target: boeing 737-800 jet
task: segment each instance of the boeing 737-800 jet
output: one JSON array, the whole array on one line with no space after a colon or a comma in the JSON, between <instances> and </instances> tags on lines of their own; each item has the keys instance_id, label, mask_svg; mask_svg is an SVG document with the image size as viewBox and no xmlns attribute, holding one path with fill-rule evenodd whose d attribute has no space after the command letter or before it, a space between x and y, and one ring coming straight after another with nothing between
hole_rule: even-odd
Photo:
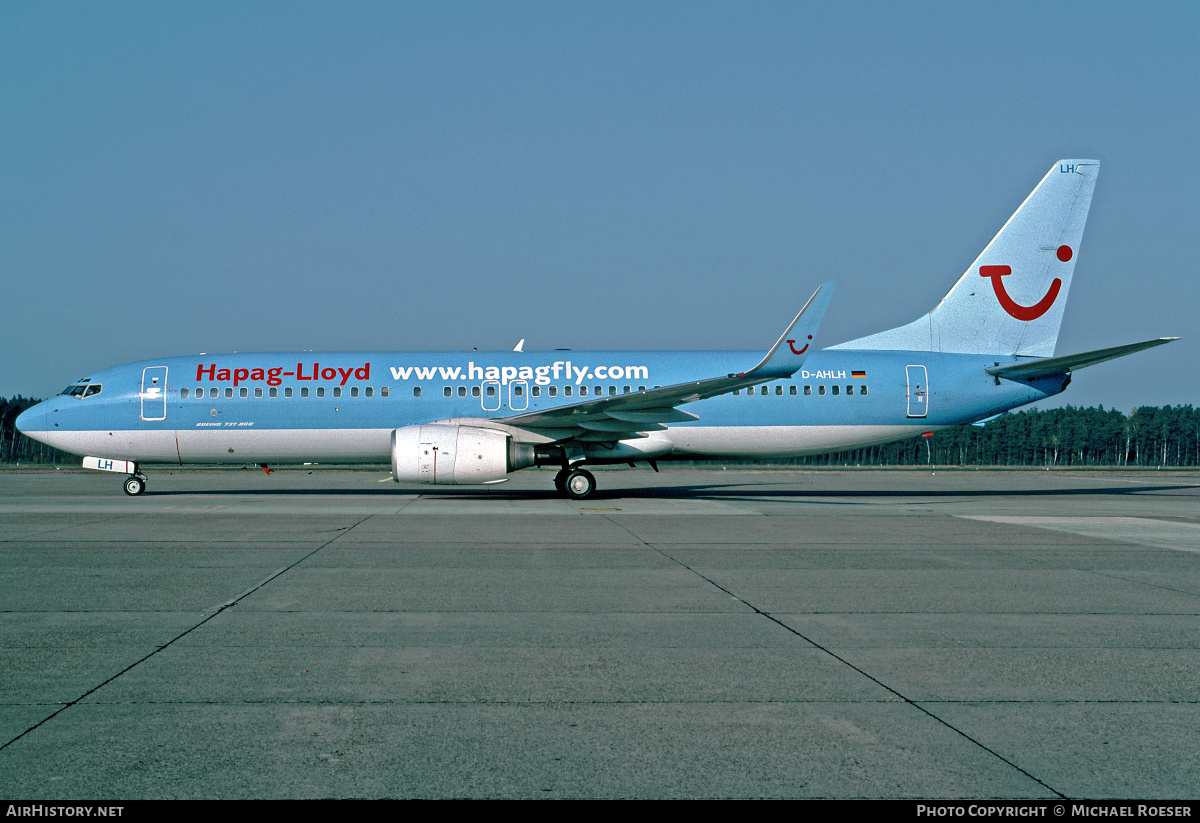
<instances>
[{"instance_id":1,"label":"boeing 737-800 jet","mask_svg":"<svg viewBox=\"0 0 1200 823\"><path fill-rule=\"evenodd\" d=\"M527 466L559 466L555 487L570 498L585 499L596 487L587 465L725 456L768 458L826 453L893 441L980 419L1062 392L1074 370L1176 339L1161 338L1074 355L1053 356L1099 166L1096 160L1066 160L1056 163L934 310L910 324L821 350L813 342L833 291L831 283L820 287L765 355L710 351L646 352L348 353L269 353L157 358L101 371L79 379L60 395L28 409L16 421L23 434L81 457L86 468L125 473L125 492L136 496L145 490L144 464L390 462L396 482L424 484L492 484Z\"/></svg>"}]
</instances>

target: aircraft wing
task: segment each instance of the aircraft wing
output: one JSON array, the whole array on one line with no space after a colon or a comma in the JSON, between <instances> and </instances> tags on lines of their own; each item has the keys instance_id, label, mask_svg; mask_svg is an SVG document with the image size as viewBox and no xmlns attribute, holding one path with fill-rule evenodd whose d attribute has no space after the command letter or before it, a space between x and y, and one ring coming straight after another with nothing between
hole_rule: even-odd
<instances>
[{"instance_id":1,"label":"aircraft wing","mask_svg":"<svg viewBox=\"0 0 1200 823\"><path fill-rule=\"evenodd\" d=\"M554 439L573 439L592 442L609 442L646 436L644 432L665 430L665 423L698 420L699 416L675 407L792 375L802 366L810 350L810 344L828 307L835 285L828 282L819 287L759 363L746 372L715 377L623 394L597 398L568 405L524 413L496 421L521 428L557 430ZM804 344L799 349L795 344L801 340Z\"/></svg>"},{"instance_id":2,"label":"aircraft wing","mask_svg":"<svg viewBox=\"0 0 1200 823\"><path fill-rule=\"evenodd\" d=\"M1177 340L1177 337L1165 337L1076 354L1007 364L987 368L986 372L993 377L1026 380L1061 374Z\"/></svg>"}]
</instances>

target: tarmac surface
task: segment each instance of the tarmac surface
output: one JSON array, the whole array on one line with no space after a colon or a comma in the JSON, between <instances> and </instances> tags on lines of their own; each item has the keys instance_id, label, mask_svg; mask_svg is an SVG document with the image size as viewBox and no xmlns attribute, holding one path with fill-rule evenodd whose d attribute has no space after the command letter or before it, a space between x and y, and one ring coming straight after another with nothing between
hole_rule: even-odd
<instances>
[{"instance_id":1,"label":"tarmac surface","mask_svg":"<svg viewBox=\"0 0 1200 823\"><path fill-rule=\"evenodd\" d=\"M728 471L598 472L599 494L583 503L555 497L549 471L521 472L500 487L397 487L383 471L151 471L146 495L128 499L117 475L46 471L0 475L0 797L26 799L476 797L1196 798L1200 776L1200 473L1035 471Z\"/></svg>"}]
</instances>

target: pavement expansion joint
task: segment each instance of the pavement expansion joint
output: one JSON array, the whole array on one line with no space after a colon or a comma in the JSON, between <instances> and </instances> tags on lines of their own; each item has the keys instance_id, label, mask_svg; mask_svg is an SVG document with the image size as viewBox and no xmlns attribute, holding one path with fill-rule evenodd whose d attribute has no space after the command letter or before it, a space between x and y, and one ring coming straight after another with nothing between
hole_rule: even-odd
<instances>
[{"instance_id":1,"label":"pavement expansion joint","mask_svg":"<svg viewBox=\"0 0 1200 823\"><path fill-rule=\"evenodd\" d=\"M757 613L767 619L891 693L907 704L1012 768L1064 800L1066 796L998 752L932 712L891 686L790 626L768 612L758 607L671 555L663 549L645 541L635 533L626 528L629 533L645 545L720 590L725 592Z\"/></svg>"},{"instance_id":2,"label":"pavement expansion joint","mask_svg":"<svg viewBox=\"0 0 1200 823\"><path fill-rule=\"evenodd\" d=\"M173 638L71 701L62 704L59 709L0 745L0 752L72 707L84 701L91 695L113 682L202 626L236 604L242 599L257 591L288 571L299 565L345 534L351 529L371 518L370 514L346 529L322 546L313 550L291 564L277 571L259 583L218 607L210 613L201 612L207 616Z\"/></svg>"}]
</instances>

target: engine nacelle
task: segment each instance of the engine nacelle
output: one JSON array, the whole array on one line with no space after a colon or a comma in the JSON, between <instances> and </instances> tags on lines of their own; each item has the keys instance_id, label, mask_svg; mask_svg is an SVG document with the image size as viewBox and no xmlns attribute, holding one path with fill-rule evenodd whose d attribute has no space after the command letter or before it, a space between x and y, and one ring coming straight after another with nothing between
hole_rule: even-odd
<instances>
[{"instance_id":1,"label":"engine nacelle","mask_svg":"<svg viewBox=\"0 0 1200 823\"><path fill-rule=\"evenodd\" d=\"M514 443L505 432L481 427L435 424L402 427L393 431L391 441L393 479L397 482L412 482L426 484L454 484L461 485L494 483L503 480L508 473L534 464L535 457L532 445Z\"/></svg>"}]
</instances>

